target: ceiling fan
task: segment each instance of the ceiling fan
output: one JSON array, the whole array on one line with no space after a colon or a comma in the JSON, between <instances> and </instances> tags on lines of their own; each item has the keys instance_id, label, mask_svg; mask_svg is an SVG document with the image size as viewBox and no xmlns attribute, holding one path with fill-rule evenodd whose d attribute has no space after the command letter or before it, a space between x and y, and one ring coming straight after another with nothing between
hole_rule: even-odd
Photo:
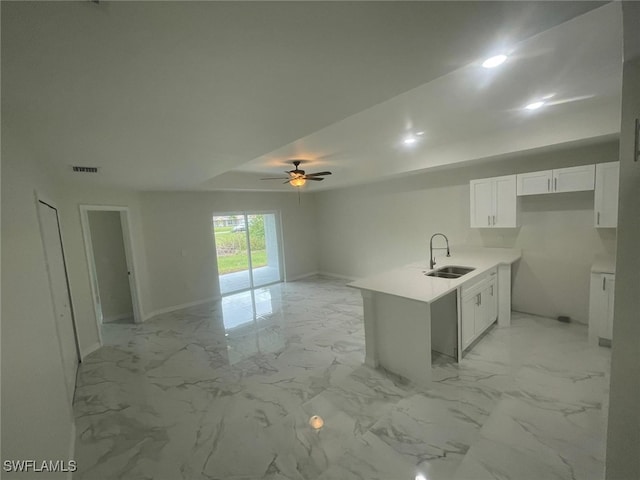
<instances>
[{"instance_id":1,"label":"ceiling fan","mask_svg":"<svg viewBox=\"0 0 640 480\"><path fill-rule=\"evenodd\" d=\"M298 168L301 162L300 160L293 160L294 170L284 172L289 175L286 177L273 177L263 178L260 180L271 180L275 179L282 180L287 180L283 183L288 183L295 187L301 187L305 184L307 180L314 181L320 181L324 180L323 176L330 175L333 173L329 171L318 172L306 174L305 171Z\"/></svg>"}]
</instances>

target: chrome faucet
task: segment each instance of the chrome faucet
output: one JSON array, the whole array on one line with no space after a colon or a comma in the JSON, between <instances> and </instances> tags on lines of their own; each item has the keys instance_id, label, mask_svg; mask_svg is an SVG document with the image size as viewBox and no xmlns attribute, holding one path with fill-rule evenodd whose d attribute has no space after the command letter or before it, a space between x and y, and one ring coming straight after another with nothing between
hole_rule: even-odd
<instances>
[{"instance_id":1,"label":"chrome faucet","mask_svg":"<svg viewBox=\"0 0 640 480\"><path fill-rule=\"evenodd\" d=\"M439 236L437 235L443 236L446 242L447 257L450 257L450 252L448 239L445 234L440 233L436 233L431 237L430 242L430 269L433 269L435 264L436 264L433 254L434 247L433 246L433 241L434 237ZM435 249L445 249L445 247L438 247Z\"/></svg>"}]
</instances>

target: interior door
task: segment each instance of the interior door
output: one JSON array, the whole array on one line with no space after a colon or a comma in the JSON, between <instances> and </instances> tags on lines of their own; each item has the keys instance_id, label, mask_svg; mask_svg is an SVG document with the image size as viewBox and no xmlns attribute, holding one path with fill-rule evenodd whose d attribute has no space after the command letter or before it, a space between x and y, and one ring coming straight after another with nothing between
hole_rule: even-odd
<instances>
[{"instance_id":1,"label":"interior door","mask_svg":"<svg viewBox=\"0 0 640 480\"><path fill-rule=\"evenodd\" d=\"M79 352L74 321L73 317L66 269L58 220L57 210L49 205L40 201L38 203L41 231L49 281L59 346L64 370L66 385L70 403L72 403L75 390L76 374L79 361Z\"/></svg>"}]
</instances>

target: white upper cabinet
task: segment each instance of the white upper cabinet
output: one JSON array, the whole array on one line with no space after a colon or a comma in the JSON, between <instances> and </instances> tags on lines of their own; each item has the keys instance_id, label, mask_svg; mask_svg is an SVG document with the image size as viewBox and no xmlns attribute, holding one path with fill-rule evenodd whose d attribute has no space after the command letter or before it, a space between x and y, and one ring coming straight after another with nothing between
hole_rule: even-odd
<instances>
[{"instance_id":1,"label":"white upper cabinet","mask_svg":"<svg viewBox=\"0 0 640 480\"><path fill-rule=\"evenodd\" d=\"M546 171L532 172L517 175L517 196L540 194L548 193L552 192L551 185L553 175L552 170L544 170Z\"/></svg>"},{"instance_id":2,"label":"white upper cabinet","mask_svg":"<svg viewBox=\"0 0 640 480\"><path fill-rule=\"evenodd\" d=\"M610 162L596 165L595 178L594 218L595 226L599 228L617 228L618 206L619 176L619 162Z\"/></svg>"},{"instance_id":3,"label":"white upper cabinet","mask_svg":"<svg viewBox=\"0 0 640 480\"><path fill-rule=\"evenodd\" d=\"M493 219L493 227L498 228L504 228L517 227L517 208L516 185L516 175L499 177L494 178L494 207L495 215Z\"/></svg>"},{"instance_id":4,"label":"white upper cabinet","mask_svg":"<svg viewBox=\"0 0 640 480\"><path fill-rule=\"evenodd\" d=\"M470 212L472 228L510 228L517 227L516 175L474 180L470 180Z\"/></svg>"},{"instance_id":5,"label":"white upper cabinet","mask_svg":"<svg viewBox=\"0 0 640 480\"><path fill-rule=\"evenodd\" d=\"M581 166L527 173L517 175L517 196L553 193L570 192L592 190L594 189L595 179L595 165L587 165Z\"/></svg>"},{"instance_id":6,"label":"white upper cabinet","mask_svg":"<svg viewBox=\"0 0 640 480\"><path fill-rule=\"evenodd\" d=\"M570 192L594 190L595 180L595 165L586 165L584 166L579 166L553 170L553 192Z\"/></svg>"}]
</instances>

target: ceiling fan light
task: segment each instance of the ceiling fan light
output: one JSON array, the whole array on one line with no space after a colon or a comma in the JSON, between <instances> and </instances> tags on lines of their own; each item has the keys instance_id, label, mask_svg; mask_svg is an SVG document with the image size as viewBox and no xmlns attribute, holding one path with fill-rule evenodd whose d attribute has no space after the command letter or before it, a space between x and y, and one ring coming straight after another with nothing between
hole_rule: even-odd
<instances>
[{"instance_id":1,"label":"ceiling fan light","mask_svg":"<svg viewBox=\"0 0 640 480\"><path fill-rule=\"evenodd\" d=\"M299 187L303 186L306 182L306 179L305 179L301 177L297 177L290 180L290 184L295 187Z\"/></svg>"}]
</instances>

